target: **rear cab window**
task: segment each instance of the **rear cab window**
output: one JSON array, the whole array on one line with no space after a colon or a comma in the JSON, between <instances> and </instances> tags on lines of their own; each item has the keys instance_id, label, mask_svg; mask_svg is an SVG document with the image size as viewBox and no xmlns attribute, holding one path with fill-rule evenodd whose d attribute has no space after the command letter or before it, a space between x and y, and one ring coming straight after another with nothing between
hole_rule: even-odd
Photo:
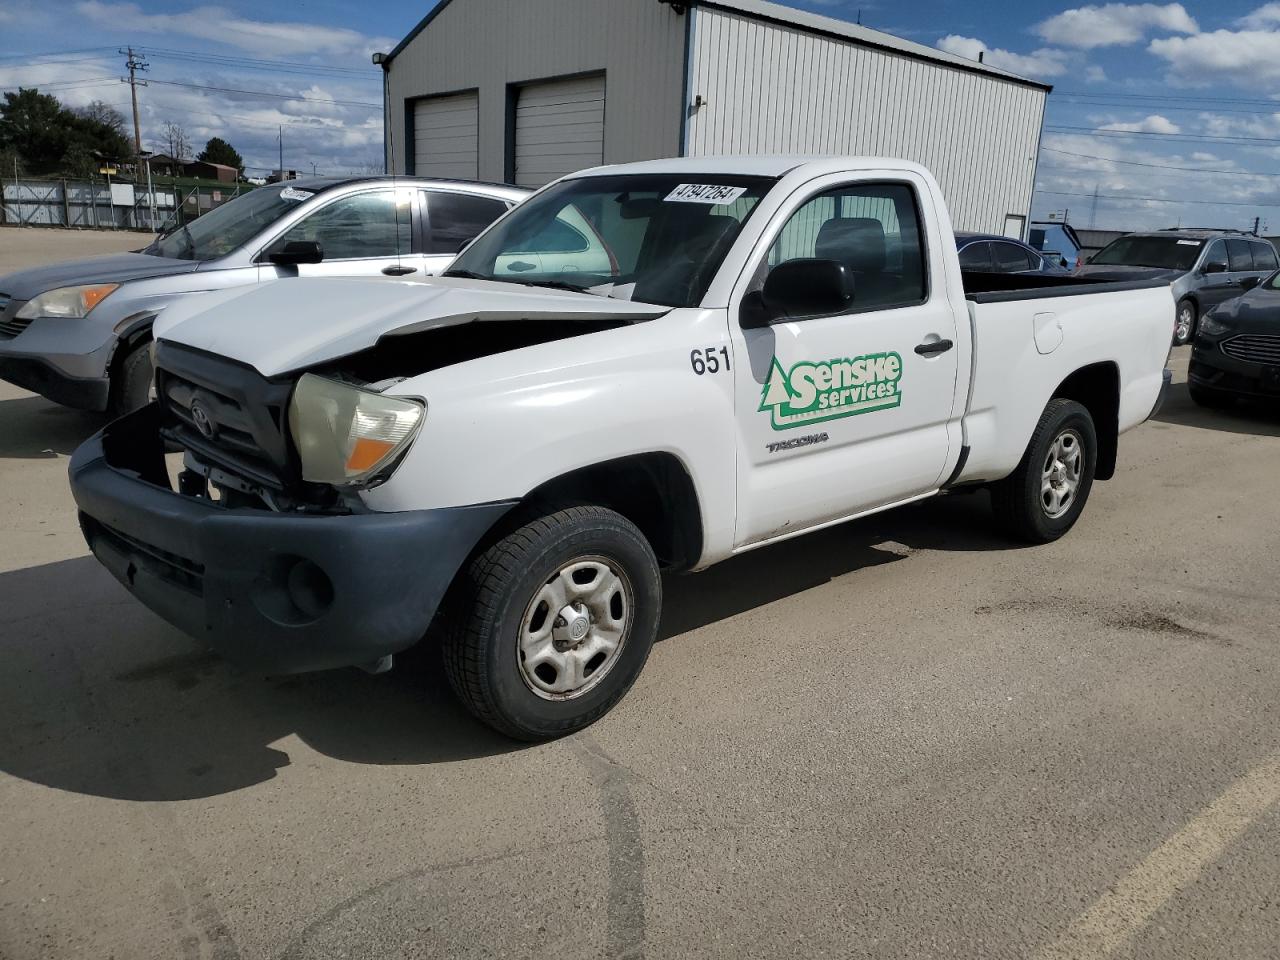
<instances>
[{"instance_id":1,"label":"rear cab window","mask_svg":"<svg viewBox=\"0 0 1280 960\"><path fill-rule=\"evenodd\" d=\"M462 246L472 240L508 209L507 203L499 199L441 190L423 190L422 195L426 209L427 229L426 254L457 254Z\"/></svg>"},{"instance_id":2,"label":"rear cab window","mask_svg":"<svg viewBox=\"0 0 1280 960\"><path fill-rule=\"evenodd\" d=\"M1230 272L1250 272L1254 270L1254 265L1250 242L1240 239L1228 239L1226 242Z\"/></svg>"}]
</instances>

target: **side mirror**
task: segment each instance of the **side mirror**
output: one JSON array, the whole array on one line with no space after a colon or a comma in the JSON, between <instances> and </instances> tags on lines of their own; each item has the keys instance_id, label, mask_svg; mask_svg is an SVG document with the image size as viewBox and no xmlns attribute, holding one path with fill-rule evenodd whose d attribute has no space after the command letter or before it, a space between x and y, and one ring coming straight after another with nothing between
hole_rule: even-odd
<instances>
[{"instance_id":1,"label":"side mirror","mask_svg":"<svg viewBox=\"0 0 1280 960\"><path fill-rule=\"evenodd\" d=\"M281 249L270 253L268 258L273 264L284 265L314 264L322 262L324 258L323 250L319 242L295 240L289 242Z\"/></svg>"},{"instance_id":2,"label":"side mirror","mask_svg":"<svg viewBox=\"0 0 1280 960\"><path fill-rule=\"evenodd\" d=\"M762 291L750 295L743 302L740 324L745 329L765 327L781 319L810 317L839 313L852 303L854 292L853 277L845 265L836 260L813 258L787 261L770 270Z\"/></svg>"},{"instance_id":3,"label":"side mirror","mask_svg":"<svg viewBox=\"0 0 1280 960\"><path fill-rule=\"evenodd\" d=\"M1243 277L1240 284L1243 290L1248 291L1257 287L1261 281L1261 278L1254 276Z\"/></svg>"},{"instance_id":4,"label":"side mirror","mask_svg":"<svg viewBox=\"0 0 1280 960\"><path fill-rule=\"evenodd\" d=\"M1223 261L1212 261L1205 264L1203 271L1206 274L1223 273L1228 271L1228 264Z\"/></svg>"}]
</instances>

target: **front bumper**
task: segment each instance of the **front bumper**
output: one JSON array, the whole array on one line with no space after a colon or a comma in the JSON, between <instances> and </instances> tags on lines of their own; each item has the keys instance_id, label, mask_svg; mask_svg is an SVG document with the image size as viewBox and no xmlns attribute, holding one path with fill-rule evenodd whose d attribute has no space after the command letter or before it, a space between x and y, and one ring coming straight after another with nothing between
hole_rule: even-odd
<instances>
[{"instance_id":1,"label":"front bumper","mask_svg":"<svg viewBox=\"0 0 1280 960\"><path fill-rule=\"evenodd\" d=\"M169 486L159 434L160 414L155 403L113 423L83 444L70 461L70 479L84 534L93 553L130 592L164 619L244 666L275 674L370 664L416 643L425 633L454 575L483 535L513 504L506 502L411 512L338 515L285 514L253 509L226 509L206 499L176 494Z\"/></svg>"},{"instance_id":2,"label":"front bumper","mask_svg":"<svg viewBox=\"0 0 1280 960\"><path fill-rule=\"evenodd\" d=\"M100 412L107 408L109 399L109 382L107 378L80 378L70 376L52 364L40 358L0 355L0 379L39 394L57 403L73 408Z\"/></svg>"},{"instance_id":3,"label":"front bumper","mask_svg":"<svg viewBox=\"0 0 1280 960\"><path fill-rule=\"evenodd\" d=\"M1236 396L1260 399L1280 400L1280 366L1247 361L1228 356L1219 348L1219 341L1208 342L1202 338L1195 341L1189 366L1188 379L1191 384L1202 389Z\"/></svg>"}]
</instances>

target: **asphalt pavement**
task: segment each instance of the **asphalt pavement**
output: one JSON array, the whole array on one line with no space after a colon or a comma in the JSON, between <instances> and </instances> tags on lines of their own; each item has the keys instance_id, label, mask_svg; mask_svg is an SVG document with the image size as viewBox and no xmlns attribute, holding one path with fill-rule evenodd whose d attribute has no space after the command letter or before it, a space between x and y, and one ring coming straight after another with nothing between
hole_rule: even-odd
<instances>
[{"instance_id":1,"label":"asphalt pavement","mask_svg":"<svg viewBox=\"0 0 1280 960\"><path fill-rule=\"evenodd\" d=\"M235 670L143 609L85 553L65 479L68 453L100 423L0 384L0 958L189 958L650 957L1104 958L1275 958L1280 935L1280 745L1277 741L1280 413L1203 413L1185 395L1185 350L1176 351L1176 393L1157 419L1122 437L1117 478L1097 485L1080 525L1056 545L1019 548L991 533L984 493L931 501L765 549L696 575L670 579L661 639L636 687L615 711L584 733L543 746L513 744L472 721L453 701L431 648L380 677L350 670L272 680Z\"/></svg>"}]
</instances>

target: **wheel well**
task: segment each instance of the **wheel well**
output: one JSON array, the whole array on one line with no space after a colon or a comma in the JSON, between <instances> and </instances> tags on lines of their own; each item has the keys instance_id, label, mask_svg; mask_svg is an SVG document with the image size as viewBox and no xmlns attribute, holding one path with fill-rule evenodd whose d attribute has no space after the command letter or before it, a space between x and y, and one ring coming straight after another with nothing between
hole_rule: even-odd
<instances>
[{"instance_id":1,"label":"wheel well","mask_svg":"<svg viewBox=\"0 0 1280 960\"><path fill-rule=\"evenodd\" d=\"M136 347L151 340L154 314L131 327L118 337L108 368L110 376L114 379L116 371L127 355Z\"/></svg>"},{"instance_id":2,"label":"wheel well","mask_svg":"<svg viewBox=\"0 0 1280 960\"><path fill-rule=\"evenodd\" d=\"M1120 384L1118 366L1112 362L1103 362L1081 368L1073 373L1056 388L1052 397L1074 400L1087 408L1094 422L1099 445L1095 477L1100 480L1108 480L1114 475L1117 457Z\"/></svg>"},{"instance_id":3,"label":"wheel well","mask_svg":"<svg viewBox=\"0 0 1280 960\"><path fill-rule=\"evenodd\" d=\"M574 503L591 503L615 510L636 525L649 541L662 567L677 570L688 569L696 563L702 552L703 535L700 508L692 479L681 461L671 453L652 452L630 456L581 468L548 481L529 493L524 502L538 505Z\"/></svg>"}]
</instances>

